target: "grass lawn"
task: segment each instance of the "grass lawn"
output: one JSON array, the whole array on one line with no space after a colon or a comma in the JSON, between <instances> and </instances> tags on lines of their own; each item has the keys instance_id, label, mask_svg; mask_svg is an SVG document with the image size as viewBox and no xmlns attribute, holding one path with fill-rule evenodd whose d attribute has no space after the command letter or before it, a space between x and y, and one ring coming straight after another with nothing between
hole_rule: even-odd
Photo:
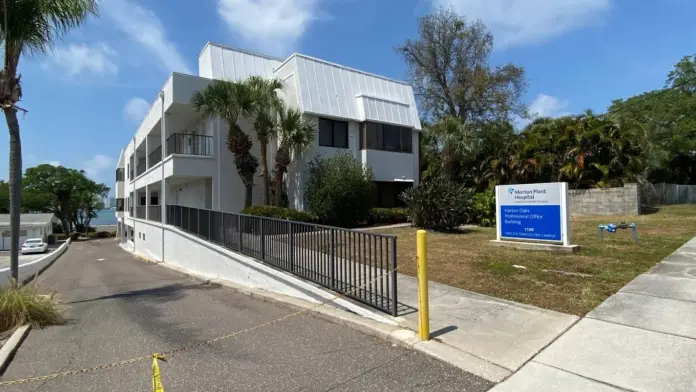
<instances>
[{"instance_id":1,"label":"grass lawn","mask_svg":"<svg viewBox=\"0 0 696 392\"><path fill-rule=\"evenodd\" d=\"M489 246L488 241L495 238L495 228L477 228L459 233L428 233L428 255L430 280L484 294L577 315L583 315L587 313L638 275L644 272L696 235L696 206L683 205L663 207L657 213L635 217L575 217L571 219L571 243L581 245L581 251L571 254L519 250ZM399 263L412 258L416 251L416 228L401 228L377 231L398 235L397 249ZM600 241L597 226L603 223L620 223L621 221L637 223L640 244L634 245L631 230L620 230L614 234L605 233L604 241ZM399 272L416 276L416 263L407 263ZM565 275L541 270L555 270L585 274L590 276ZM526 270L512 267L514 265L525 266Z\"/></svg>"}]
</instances>

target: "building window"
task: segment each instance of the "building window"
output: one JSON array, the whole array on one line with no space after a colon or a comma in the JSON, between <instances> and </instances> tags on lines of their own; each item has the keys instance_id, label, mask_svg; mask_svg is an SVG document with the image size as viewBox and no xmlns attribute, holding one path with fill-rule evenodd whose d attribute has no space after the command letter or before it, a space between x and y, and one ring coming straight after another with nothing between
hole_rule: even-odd
<instances>
[{"instance_id":1,"label":"building window","mask_svg":"<svg viewBox=\"0 0 696 392\"><path fill-rule=\"evenodd\" d=\"M124 199L122 198L117 198L116 201L116 210L120 212L123 212L125 209L124 203Z\"/></svg>"},{"instance_id":2,"label":"building window","mask_svg":"<svg viewBox=\"0 0 696 392\"><path fill-rule=\"evenodd\" d=\"M122 182L124 181L124 170L123 168L119 168L117 169L116 170L116 181L119 182L119 181Z\"/></svg>"},{"instance_id":3,"label":"building window","mask_svg":"<svg viewBox=\"0 0 696 392\"><path fill-rule=\"evenodd\" d=\"M364 122L360 124L360 143L361 149L367 149L407 153L412 153L412 130L409 128L371 122Z\"/></svg>"},{"instance_id":4,"label":"building window","mask_svg":"<svg viewBox=\"0 0 696 392\"><path fill-rule=\"evenodd\" d=\"M159 205L158 194L157 192L151 192L150 197L150 205Z\"/></svg>"},{"instance_id":5,"label":"building window","mask_svg":"<svg viewBox=\"0 0 696 392\"><path fill-rule=\"evenodd\" d=\"M319 120L319 145L322 146L348 149L348 123L344 121L339 121L321 118Z\"/></svg>"},{"instance_id":6,"label":"building window","mask_svg":"<svg viewBox=\"0 0 696 392\"><path fill-rule=\"evenodd\" d=\"M146 204L146 199L147 199L145 194L144 193L139 195L139 200L140 202L139 206L145 206Z\"/></svg>"}]
</instances>

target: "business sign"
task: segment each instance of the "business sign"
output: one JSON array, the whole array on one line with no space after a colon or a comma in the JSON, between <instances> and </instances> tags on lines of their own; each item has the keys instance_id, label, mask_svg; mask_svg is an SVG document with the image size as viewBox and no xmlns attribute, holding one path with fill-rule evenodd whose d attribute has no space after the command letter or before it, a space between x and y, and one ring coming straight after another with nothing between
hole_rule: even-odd
<instances>
[{"instance_id":1,"label":"business sign","mask_svg":"<svg viewBox=\"0 0 696 392\"><path fill-rule=\"evenodd\" d=\"M496 186L496 204L497 234L498 240L511 239L533 241L556 242L570 245L568 225L567 192L567 183L543 183L541 184L506 185Z\"/></svg>"}]
</instances>

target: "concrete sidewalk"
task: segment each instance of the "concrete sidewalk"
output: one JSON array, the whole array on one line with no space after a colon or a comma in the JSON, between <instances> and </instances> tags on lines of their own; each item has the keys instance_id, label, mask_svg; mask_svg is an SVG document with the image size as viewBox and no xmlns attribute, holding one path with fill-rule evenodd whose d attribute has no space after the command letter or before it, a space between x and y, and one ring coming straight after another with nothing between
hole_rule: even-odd
<instances>
[{"instance_id":1,"label":"concrete sidewalk","mask_svg":"<svg viewBox=\"0 0 696 392\"><path fill-rule=\"evenodd\" d=\"M616 294L609 298L510 378L492 389L496 392L600 391L605 392L634 391L640 392L665 391L675 392L696 390L696 237L646 273L636 278Z\"/></svg>"},{"instance_id":2,"label":"concrete sidewalk","mask_svg":"<svg viewBox=\"0 0 696 392\"><path fill-rule=\"evenodd\" d=\"M494 382L499 382L508 377L576 322L578 317L492 297L441 284L429 282L430 324L431 338L438 340L454 349L453 354L466 370ZM416 278L399 274L398 279L398 295L399 303L411 307L412 311L402 311L403 316L397 318L400 325L418 331L418 314L415 310L418 306L418 283Z\"/></svg>"}]
</instances>

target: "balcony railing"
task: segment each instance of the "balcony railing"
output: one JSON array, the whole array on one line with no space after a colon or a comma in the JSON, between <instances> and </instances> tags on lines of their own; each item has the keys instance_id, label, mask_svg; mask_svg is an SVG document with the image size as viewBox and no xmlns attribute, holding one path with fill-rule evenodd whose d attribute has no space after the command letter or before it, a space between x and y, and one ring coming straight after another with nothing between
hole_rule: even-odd
<instances>
[{"instance_id":1,"label":"balcony railing","mask_svg":"<svg viewBox=\"0 0 696 392\"><path fill-rule=\"evenodd\" d=\"M151 168L162 160L162 155L161 146L158 146L149 156L149 168Z\"/></svg>"},{"instance_id":2,"label":"balcony railing","mask_svg":"<svg viewBox=\"0 0 696 392\"><path fill-rule=\"evenodd\" d=\"M137 165L137 172L136 177L142 174L146 171L147 167L146 166L146 162L147 161L143 160Z\"/></svg>"},{"instance_id":3,"label":"balcony railing","mask_svg":"<svg viewBox=\"0 0 696 392\"><path fill-rule=\"evenodd\" d=\"M158 205L151 205L147 208L149 209L149 213L148 220L152 221L161 222L162 220L162 206Z\"/></svg>"},{"instance_id":4,"label":"balcony railing","mask_svg":"<svg viewBox=\"0 0 696 392\"><path fill-rule=\"evenodd\" d=\"M139 206L135 207L136 212L135 216L136 218L145 219L146 217L146 206Z\"/></svg>"},{"instance_id":5,"label":"balcony railing","mask_svg":"<svg viewBox=\"0 0 696 392\"><path fill-rule=\"evenodd\" d=\"M166 140L167 154L178 154L204 156L213 156L213 136L190 134L174 133Z\"/></svg>"}]
</instances>

